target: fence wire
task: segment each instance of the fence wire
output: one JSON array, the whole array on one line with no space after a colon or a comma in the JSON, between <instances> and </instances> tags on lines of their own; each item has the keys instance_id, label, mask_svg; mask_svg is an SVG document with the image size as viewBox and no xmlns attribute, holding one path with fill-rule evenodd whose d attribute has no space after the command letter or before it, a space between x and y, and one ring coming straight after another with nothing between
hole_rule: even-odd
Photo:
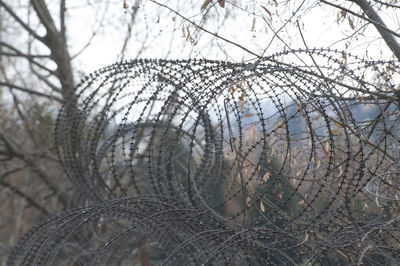
<instances>
[{"instance_id":1,"label":"fence wire","mask_svg":"<svg viewBox=\"0 0 400 266\"><path fill-rule=\"evenodd\" d=\"M134 60L114 64L99 70L86 77L77 88L75 96L60 110L55 128L55 141L59 158L80 196L75 199L83 207L65 212L38 225L22 238L9 257L8 265L76 265L123 265L147 262L164 265L389 265L400 261L400 213L399 209L400 147L399 109L400 99L400 70L398 62L369 61L338 51L315 49L287 51L249 63L235 63L206 60Z\"/></svg>"}]
</instances>

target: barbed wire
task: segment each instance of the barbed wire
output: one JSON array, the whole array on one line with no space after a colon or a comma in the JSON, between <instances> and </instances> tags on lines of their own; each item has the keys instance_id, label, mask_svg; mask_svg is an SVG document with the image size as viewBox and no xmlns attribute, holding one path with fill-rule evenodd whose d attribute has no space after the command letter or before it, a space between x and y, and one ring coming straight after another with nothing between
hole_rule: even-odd
<instances>
[{"instance_id":1,"label":"barbed wire","mask_svg":"<svg viewBox=\"0 0 400 266\"><path fill-rule=\"evenodd\" d=\"M399 161L399 135L400 73L399 62L367 61L343 52L325 49L287 51L260 59L253 63L235 63L207 60L134 60L113 64L88 75L77 87L75 97L60 110L55 128L55 140L58 154L66 173L84 198L87 206L63 213L40 224L22 238L9 257L8 265L75 264L96 264L122 265L143 260L143 244L148 250L148 258L152 264L183 265L230 265L361 264L370 265L392 263L400 260Z\"/></svg>"}]
</instances>

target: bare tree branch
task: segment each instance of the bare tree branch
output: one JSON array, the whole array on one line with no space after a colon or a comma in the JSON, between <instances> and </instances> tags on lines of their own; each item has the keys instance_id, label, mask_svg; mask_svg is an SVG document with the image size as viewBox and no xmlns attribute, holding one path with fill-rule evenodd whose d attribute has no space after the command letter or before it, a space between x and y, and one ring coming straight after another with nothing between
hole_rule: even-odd
<instances>
[{"instance_id":1,"label":"bare tree branch","mask_svg":"<svg viewBox=\"0 0 400 266\"><path fill-rule=\"evenodd\" d=\"M60 5L60 12L59 10L60 16L60 31L62 36L65 42L67 40L66 35L66 29L65 18L66 6L66 2L65 0L61 0Z\"/></svg>"},{"instance_id":2,"label":"bare tree branch","mask_svg":"<svg viewBox=\"0 0 400 266\"><path fill-rule=\"evenodd\" d=\"M191 20L185 17L176 11L169 7L156 1L153 0L149 0L152 2L171 11L172 12L186 21L187 21L196 27L211 35L215 36L215 37L220 39L237 47L258 58L262 57L256 53L237 43L227 39L223 37L218 35L217 33L213 33L206 29L195 23Z\"/></svg>"},{"instance_id":3,"label":"bare tree branch","mask_svg":"<svg viewBox=\"0 0 400 266\"><path fill-rule=\"evenodd\" d=\"M46 28L47 32L44 38L44 42L48 47L51 51L51 57L57 65L57 69L59 76L60 81L62 85L62 89L64 98L69 98L73 93L74 82L70 56L67 47L66 41L60 32L58 32L53 19L47 7L46 3L42 0L32 0L31 2L41 22L44 26Z\"/></svg>"},{"instance_id":4,"label":"bare tree branch","mask_svg":"<svg viewBox=\"0 0 400 266\"><path fill-rule=\"evenodd\" d=\"M395 55L398 60L400 60L400 47L396 39L392 36L400 37L400 35L394 31L388 28L380 17L370 5L367 1L363 0L350 0L357 4L365 13L368 17L363 16L359 14L341 6L324 0L319 0L324 3L342 10L373 24L376 28L388 46L392 51Z\"/></svg>"},{"instance_id":5,"label":"bare tree branch","mask_svg":"<svg viewBox=\"0 0 400 266\"><path fill-rule=\"evenodd\" d=\"M41 36L40 36L31 28L24 22L21 19L9 6L5 4L3 0L0 0L0 6L4 8L22 27L31 35L36 39L42 42L44 42L44 38Z\"/></svg>"},{"instance_id":6,"label":"bare tree branch","mask_svg":"<svg viewBox=\"0 0 400 266\"><path fill-rule=\"evenodd\" d=\"M43 214L48 217L50 214L47 210L46 208L36 201L31 197L21 190L16 186L4 180L5 175L9 175L21 170L23 169L17 169L19 168L12 170L5 173L4 173L0 179L0 185L11 190L13 192L23 198L31 205L37 209Z\"/></svg>"},{"instance_id":7,"label":"bare tree branch","mask_svg":"<svg viewBox=\"0 0 400 266\"><path fill-rule=\"evenodd\" d=\"M56 73L52 70L34 60L35 57L29 54L25 54L9 44L5 43L0 41L0 46L8 47L6 48L9 49L15 52L17 56L23 57L25 58L30 62L43 69L53 75L57 76L57 73Z\"/></svg>"},{"instance_id":8,"label":"bare tree branch","mask_svg":"<svg viewBox=\"0 0 400 266\"><path fill-rule=\"evenodd\" d=\"M67 195L61 190L59 186L54 180L54 178L52 178L43 170L36 164L34 160L27 155L22 151L20 149L19 145L9 136L4 132L0 129L0 138L5 144L9 154L18 158L23 161L26 165L30 167L34 173L36 173L41 180L55 193L57 194L60 201L64 206L67 206Z\"/></svg>"},{"instance_id":9,"label":"bare tree branch","mask_svg":"<svg viewBox=\"0 0 400 266\"><path fill-rule=\"evenodd\" d=\"M399 37L400 37L400 34L398 34L388 29L384 22L378 14L370 4L365 0L350 0L353 2L357 4L365 13L370 19L371 20L375 22L374 25L388 46L392 51L398 60L400 60L400 46L396 39L392 35Z\"/></svg>"},{"instance_id":10,"label":"bare tree branch","mask_svg":"<svg viewBox=\"0 0 400 266\"><path fill-rule=\"evenodd\" d=\"M34 95L47 98L48 99L55 100L61 103L65 101L64 100L56 96L50 95L36 91L22 87L21 87L17 85L6 82L1 82L0 80L0 86L4 86L21 91Z\"/></svg>"}]
</instances>

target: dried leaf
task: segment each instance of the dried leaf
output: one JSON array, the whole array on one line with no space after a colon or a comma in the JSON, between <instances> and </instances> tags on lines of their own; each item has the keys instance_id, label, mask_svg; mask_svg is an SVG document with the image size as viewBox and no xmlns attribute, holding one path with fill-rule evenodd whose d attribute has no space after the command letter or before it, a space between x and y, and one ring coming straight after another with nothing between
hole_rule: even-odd
<instances>
[{"instance_id":1,"label":"dried leaf","mask_svg":"<svg viewBox=\"0 0 400 266\"><path fill-rule=\"evenodd\" d=\"M284 124L284 121L282 120L278 121L275 123L275 130L280 129L278 128L283 128Z\"/></svg>"},{"instance_id":2,"label":"dried leaf","mask_svg":"<svg viewBox=\"0 0 400 266\"><path fill-rule=\"evenodd\" d=\"M205 0L201 7L201 10L203 10L210 4L211 0Z\"/></svg>"},{"instance_id":3,"label":"dried leaf","mask_svg":"<svg viewBox=\"0 0 400 266\"><path fill-rule=\"evenodd\" d=\"M340 122L335 122L335 125L339 128L343 128L342 124L338 123Z\"/></svg>"},{"instance_id":4,"label":"dried leaf","mask_svg":"<svg viewBox=\"0 0 400 266\"><path fill-rule=\"evenodd\" d=\"M249 196L246 198L246 203L249 208L251 205L251 200Z\"/></svg>"},{"instance_id":5,"label":"dried leaf","mask_svg":"<svg viewBox=\"0 0 400 266\"><path fill-rule=\"evenodd\" d=\"M190 34L189 25L186 26L187 35L186 40L188 40L190 38Z\"/></svg>"},{"instance_id":6,"label":"dried leaf","mask_svg":"<svg viewBox=\"0 0 400 266\"><path fill-rule=\"evenodd\" d=\"M317 161L316 162L316 168L319 169L321 164L321 161L319 160Z\"/></svg>"},{"instance_id":7,"label":"dried leaf","mask_svg":"<svg viewBox=\"0 0 400 266\"><path fill-rule=\"evenodd\" d=\"M302 206L306 206L306 204L304 200L302 200L299 202L297 203Z\"/></svg>"},{"instance_id":8,"label":"dried leaf","mask_svg":"<svg viewBox=\"0 0 400 266\"><path fill-rule=\"evenodd\" d=\"M126 9L128 8L128 6L125 0L123 3L123 8Z\"/></svg>"},{"instance_id":9,"label":"dried leaf","mask_svg":"<svg viewBox=\"0 0 400 266\"><path fill-rule=\"evenodd\" d=\"M347 12L344 10L342 10L340 11L341 17L344 17L345 19Z\"/></svg>"},{"instance_id":10,"label":"dried leaf","mask_svg":"<svg viewBox=\"0 0 400 266\"><path fill-rule=\"evenodd\" d=\"M344 172L342 165L340 165L339 168L339 176L342 176Z\"/></svg>"},{"instance_id":11,"label":"dried leaf","mask_svg":"<svg viewBox=\"0 0 400 266\"><path fill-rule=\"evenodd\" d=\"M262 200L260 200L260 210L263 212L265 212L265 208Z\"/></svg>"},{"instance_id":12,"label":"dried leaf","mask_svg":"<svg viewBox=\"0 0 400 266\"><path fill-rule=\"evenodd\" d=\"M241 95L239 98L239 106L241 112L243 110L244 102L245 94L243 91ZM239 85L240 87L240 84Z\"/></svg>"},{"instance_id":13,"label":"dried leaf","mask_svg":"<svg viewBox=\"0 0 400 266\"><path fill-rule=\"evenodd\" d=\"M344 52L342 52L343 63L346 64L347 64L347 54Z\"/></svg>"},{"instance_id":14,"label":"dried leaf","mask_svg":"<svg viewBox=\"0 0 400 266\"><path fill-rule=\"evenodd\" d=\"M348 19L349 24L352 30L356 29L355 28L353 19L349 16Z\"/></svg>"},{"instance_id":15,"label":"dried leaf","mask_svg":"<svg viewBox=\"0 0 400 266\"><path fill-rule=\"evenodd\" d=\"M256 21L256 17L254 17L253 20L251 30L252 31L256 30L255 29Z\"/></svg>"},{"instance_id":16,"label":"dried leaf","mask_svg":"<svg viewBox=\"0 0 400 266\"><path fill-rule=\"evenodd\" d=\"M312 118L312 121L314 121L318 119L323 115L321 114L319 114L315 116Z\"/></svg>"},{"instance_id":17,"label":"dried leaf","mask_svg":"<svg viewBox=\"0 0 400 266\"><path fill-rule=\"evenodd\" d=\"M305 233L305 237L303 241L301 243L297 244L297 246L301 245L308 241L309 237L307 230Z\"/></svg>"},{"instance_id":18,"label":"dried leaf","mask_svg":"<svg viewBox=\"0 0 400 266\"><path fill-rule=\"evenodd\" d=\"M264 6L260 5L269 15L271 18L272 16L272 15L270 11Z\"/></svg>"},{"instance_id":19,"label":"dried leaf","mask_svg":"<svg viewBox=\"0 0 400 266\"><path fill-rule=\"evenodd\" d=\"M232 186L229 182L228 185L228 190L231 190Z\"/></svg>"},{"instance_id":20,"label":"dried leaf","mask_svg":"<svg viewBox=\"0 0 400 266\"><path fill-rule=\"evenodd\" d=\"M257 129L255 125L254 125L252 129L252 139L255 141L257 141Z\"/></svg>"},{"instance_id":21,"label":"dried leaf","mask_svg":"<svg viewBox=\"0 0 400 266\"><path fill-rule=\"evenodd\" d=\"M326 142L325 147L326 151L329 151L330 149L330 143L328 142Z\"/></svg>"},{"instance_id":22,"label":"dried leaf","mask_svg":"<svg viewBox=\"0 0 400 266\"><path fill-rule=\"evenodd\" d=\"M159 14L156 22L156 23L160 23L160 17Z\"/></svg>"},{"instance_id":23,"label":"dried leaf","mask_svg":"<svg viewBox=\"0 0 400 266\"><path fill-rule=\"evenodd\" d=\"M225 0L218 0L218 4L219 2L220 7L224 8L225 6Z\"/></svg>"},{"instance_id":24,"label":"dried leaf","mask_svg":"<svg viewBox=\"0 0 400 266\"><path fill-rule=\"evenodd\" d=\"M183 37L185 37L186 39L185 27L186 26L182 25L182 29Z\"/></svg>"},{"instance_id":25,"label":"dried leaf","mask_svg":"<svg viewBox=\"0 0 400 266\"><path fill-rule=\"evenodd\" d=\"M263 177L262 179L265 183L266 182L268 181L270 177L270 173L268 172L266 172Z\"/></svg>"},{"instance_id":26,"label":"dried leaf","mask_svg":"<svg viewBox=\"0 0 400 266\"><path fill-rule=\"evenodd\" d=\"M247 113L243 115L246 117L251 117L255 115L256 114L251 113Z\"/></svg>"}]
</instances>

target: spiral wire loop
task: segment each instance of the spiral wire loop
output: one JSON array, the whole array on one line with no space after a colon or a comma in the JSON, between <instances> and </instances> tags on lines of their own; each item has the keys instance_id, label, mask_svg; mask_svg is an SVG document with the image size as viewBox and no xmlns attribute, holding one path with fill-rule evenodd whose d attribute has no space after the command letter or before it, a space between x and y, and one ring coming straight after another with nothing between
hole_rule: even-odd
<instances>
[{"instance_id":1,"label":"spiral wire loop","mask_svg":"<svg viewBox=\"0 0 400 266\"><path fill-rule=\"evenodd\" d=\"M66 173L79 193L82 207L68 211L41 223L22 238L9 257L8 265L124 265L140 261L140 243L146 243L151 264L170 265L345 265L351 264L384 265L400 261L400 231L399 186L400 176L399 135L400 71L399 62L369 61L338 51L314 49L287 51L260 59L254 64L204 60L134 60L113 64L88 75L77 87L75 96L60 110L55 127L55 141L58 154Z\"/></svg>"}]
</instances>

